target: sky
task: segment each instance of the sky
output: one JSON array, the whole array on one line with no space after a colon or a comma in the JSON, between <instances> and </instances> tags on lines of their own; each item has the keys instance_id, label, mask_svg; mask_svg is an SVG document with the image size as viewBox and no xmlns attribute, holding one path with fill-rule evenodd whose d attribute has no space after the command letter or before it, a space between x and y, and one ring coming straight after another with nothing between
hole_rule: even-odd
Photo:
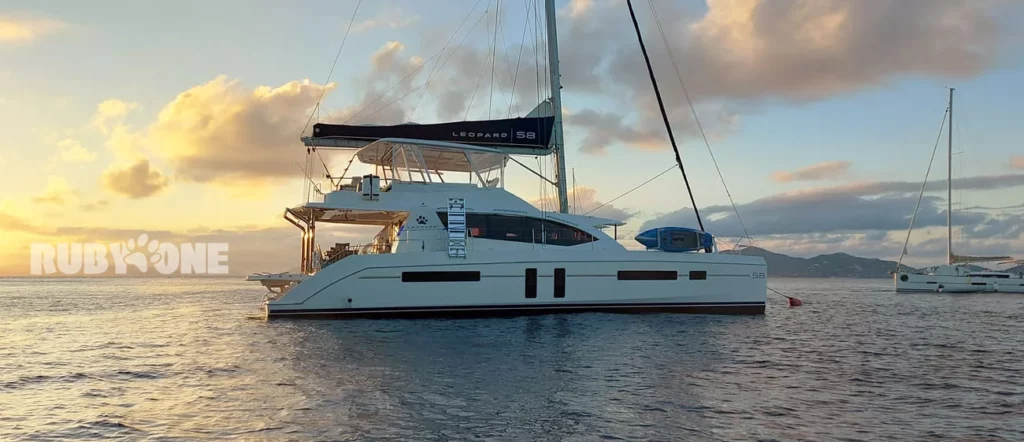
<instances>
[{"instance_id":1,"label":"sky","mask_svg":"<svg viewBox=\"0 0 1024 442\"><path fill-rule=\"evenodd\" d=\"M144 232L165 242L228 241L232 273L287 270L298 265L298 231L281 219L283 209L303 202L305 150L298 139L310 121L369 123L435 122L523 116L548 94L543 9L535 0L335 1L102 2L9 0L0 5L0 190L0 275L27 274L31 243L126 241ZM889 259L898 258L944 117L950 87L956 87L953 130L954 248L960 254L1024 255L1024 144L1019 136L1024 70L1024 3L1008 0L678 0L634 3L697 204L708 230L722 237L742 236L744 228L757 245L797 257L839 252ZM620 195L670 167L674 160L624 0L564 0L556 2L567 159L574 211L596 213L626 220L622 237L651 226L696 225L680 174L675 170L624 196ZM905 260L913 266L945 261L945 135L943 131ZM554 191L527 172L512 167L505 188L546 208ZM321 243L366 241L374 232L365 228L335 228L321 233ZM336 176L350 160L349 152L332 152L324 161ZM703 142L680 83L683 79L715 158ZM522 159L551 174L551 157ZM737 221L729 193L743 222Z\"/></svg>"}]
</instances>

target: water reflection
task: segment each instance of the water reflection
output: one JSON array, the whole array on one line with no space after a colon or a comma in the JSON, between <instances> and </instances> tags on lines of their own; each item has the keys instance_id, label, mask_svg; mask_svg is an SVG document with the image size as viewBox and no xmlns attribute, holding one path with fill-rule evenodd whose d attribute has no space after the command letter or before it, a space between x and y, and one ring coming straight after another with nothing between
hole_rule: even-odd
<instances>
[{"instance_id":1,"label":"water reflection","mask_svg":"<svg viewBox=\"0 0 1024 442\"><path fill-rule=\"evenodd\" d=\"M991 438L1024 439L1024 432L1016 422L1024 395L1018 362L1024 357L1024 334L1017 333L1024 296L892 296L885 285L851 281L796 281L786 290L809 302L797 310L772 302L766 317L587 314L468 320L251 321L260 294L236 280L0 280L0 337L0 440L114 438L327 440L422 439L588 440L600 437L632 440L727 439L850 439Z\"/></svg>"}]
</instances>

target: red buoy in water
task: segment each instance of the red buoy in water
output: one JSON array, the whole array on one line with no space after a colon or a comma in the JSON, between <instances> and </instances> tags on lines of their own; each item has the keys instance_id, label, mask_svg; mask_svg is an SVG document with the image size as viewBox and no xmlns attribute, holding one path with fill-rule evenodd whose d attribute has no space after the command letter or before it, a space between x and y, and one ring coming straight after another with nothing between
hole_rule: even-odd
<instances>
[{"instance_id":1,"label":"red buoy in water","mask_svg":"<svg viewBox=\"0 0 1024 442\"><path fill-rule=\"evenodd\" d=\"M802 301L796 298L792 297L787 297L789 304L790 307L795 307L803 305Z\"/></svg>"}]
</instances>

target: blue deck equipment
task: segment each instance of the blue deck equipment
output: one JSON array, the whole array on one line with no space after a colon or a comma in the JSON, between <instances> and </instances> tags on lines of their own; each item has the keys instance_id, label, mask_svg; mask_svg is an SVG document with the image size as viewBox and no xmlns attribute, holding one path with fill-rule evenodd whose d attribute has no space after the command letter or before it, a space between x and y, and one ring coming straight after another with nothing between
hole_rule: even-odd
<instances>
[{"instance_id":1,"label":"blue deck equipment","mask_svg":"<svg viewBox=\"0 0 1024 442\"><path fill-rule=\"evenodd\" d=\"M695 252L701 250L710 251L714 246L714 238L712 234L697 229L678 227L660 227L643 232L636 236L635 240L650 250L658 250L666 252Z\"/></svg>"}]
</instances>

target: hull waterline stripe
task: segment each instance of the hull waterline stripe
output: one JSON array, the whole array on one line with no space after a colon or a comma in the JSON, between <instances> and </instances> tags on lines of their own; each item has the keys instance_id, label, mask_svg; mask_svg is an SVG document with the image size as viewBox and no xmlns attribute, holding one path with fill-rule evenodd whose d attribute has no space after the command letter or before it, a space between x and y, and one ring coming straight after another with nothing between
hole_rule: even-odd
<instances>
[{"instance_id":1,"label":"hull waterline stripe","mask_svg":"<svg viewBox=\"0 0 1024 442\"><path fill-rule=\"evenodd\" d=\"M288 309L274 311L272 307L267 313L269 317L293 316L383 317L398 316L420 317L453 315L464 316L484 316L508 314L530 314L568 312L673 313L692 313L757 315L764 314L766 303L748 302L730 302L726 303L653 303L649 304L627 303L568 304L565 305L551 304L527 305L523 304L467 306L463 307L448 306L373 308Z\"/></svg>"}]
</instances>

